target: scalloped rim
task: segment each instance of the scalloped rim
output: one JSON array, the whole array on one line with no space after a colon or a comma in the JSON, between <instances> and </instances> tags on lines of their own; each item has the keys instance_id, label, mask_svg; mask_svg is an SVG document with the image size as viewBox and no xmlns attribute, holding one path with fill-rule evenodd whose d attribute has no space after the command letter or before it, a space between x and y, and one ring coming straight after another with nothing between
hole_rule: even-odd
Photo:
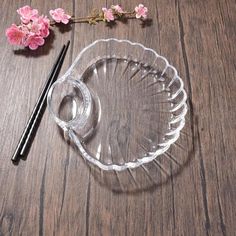
<instances>
[{"instance_id":1,"label":"scalloped rim","mask_svg":"<svg viewBox=\"0 0 236 236\"><path fill-rule=\"evenodd\" d=\"M137 167L143 164L150 162L168 150L171 145L178 139L180 135L180 131L181 131L185 124L185 116L188 110L186 102L187 100L187 95L184 89L184 84L182 80L178 75L176 68L169 64L168 60L164 57L158 54L157 52L150 48L148 48L139 43L135 43L125 39L119 39L111 38L107 39L101 39L97 40L90 44L82 50L76 58L74 62L70 67L66 73L59 79L62 80L66 79L71 73L83 54L89 49L98 43L103 42L107 42L114 41L120 43L126 42L132 46L138 46L144 49L144 50L152 52L158 58L163 59L166 65L162 73L162 76L166 72L167 68L171 68L174 72L173 78L168 86L169 86L177 79L181 83L180 88L176 92L171 98L171 100L178 96L182 91L183 97L180 103L175 108L171 110L172 112L177 110L183 106L183 111L171 121L171 124L178 123L180 124L173 130L166 134L166 136L172 136L172 138L165 142L158 145L161 147L161 148L147 156L141 158L137 158L136 161L127 162L123 164L119 165L115 164L105 164L88 154L84 148L82 144L76 135L73 130L69 130L69 136L75 143L84 159L104 170L113 170L120 171L124 170L128 168L132 169ZM78 76L81 77L81 75Z\"/></svg>"}]
</instances>

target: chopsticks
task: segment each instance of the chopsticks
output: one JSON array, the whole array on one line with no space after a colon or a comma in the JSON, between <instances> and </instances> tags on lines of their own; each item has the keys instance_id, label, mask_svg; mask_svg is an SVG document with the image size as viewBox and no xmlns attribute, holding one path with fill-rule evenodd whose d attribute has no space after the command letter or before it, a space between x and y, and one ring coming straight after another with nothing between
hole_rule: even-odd
<instances>
[{"instance_id":1,"label":"chopsticks","mask_svg":"<svg viewBox=\"0 0 236 236\"><path fill-rule=\"evenodd\" d=\"M35 105L30 117L24 130L14 153L11 159L13 162L17 162L22 158L26 158L32 142L35 135L45 109L45 108L47 97L48 92L52 84L54 83L58 76L64 60L67 51L70 43L70 41L68 41L66 45L64 44L52 68L50 72L47 80Z\"/></svg>"}]
</instances>

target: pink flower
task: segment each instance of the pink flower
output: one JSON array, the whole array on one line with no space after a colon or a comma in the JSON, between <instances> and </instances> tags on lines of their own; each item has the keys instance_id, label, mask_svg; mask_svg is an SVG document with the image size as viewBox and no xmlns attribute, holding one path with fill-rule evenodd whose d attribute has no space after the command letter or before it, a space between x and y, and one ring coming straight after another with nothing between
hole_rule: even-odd
<instances>
[{"instance_id":1,"label":"pink flower","mask_svg":"<svg viewBox=\"0 0 236 236\"><path fill-rule=\"evenodd\" d=\"M143 4L139 4L139 5L135 7L136 17L137 19L142 18L146 19L147 18L147 14L148 10L146 6L145 8Z\"/></svg>"},{"instance_id":2,"label":"pink flower","mask_svg":"<svg viewBox=\"0 0 236 236\"><path fill-rule=\"evenodd\" d=\"M39 22L34 21L33 22L28 24L27 27L30 31L32 33L38 35L40 35L41 25L37 23Z\"/></svg>"},{"instance_id":3,"label":"pink flower","mask_svg":"<svg viewBox=\"0 0 236 236\"><path fill-rule=\"evenodd\" d=\"M44 44L45 40L44 41L43 37L33 34L30 34L27 38L24 43L24 46L28 46L30 49L34 50L38 48L38 46L42 46Z\"/></svg>"},{"instance_id":4,"label":"pink flower","mask_svg":"<svg viewBox=\"0 0 236 236\"><path fill-rule=\"evenodd\" d=\"M22 45L23 43L23 41L26 35L26 32L14 24L11 24L13 25L6 30L6 35L10 44L15 45Z\"/></svg>"},{"instance_id":5,"label":"pink flower","mask_svg":"<svg viewBox=\"0 0 236 236\"><path fill-rule=\"evenodd\" d=\"M9 28L6 31L6 35L10 43L16 45L22 45L26 47L28 46L30 49L34 50L38 48L38 46L40 46L44 44L44 38L46 38L49 34L50 21L49 20L46 16L40 15L42 16L34 16L27 24L22 22L18 27L14 24Z\"/></svg>"},{"instance_id":6,"label":"pink flower","mask_svg":"<svg viewBox=\"0 0 236 236\"><path fill-rule=\"evenodd\" d=\"M112 10L113 9L102 8L102 10L104 14L104 20L108 22L113 21L114 21L114 16Z\"/></svg>"},{"instance_id":7,"label":"pink flower","mask_svg":"<svg viewBox=\"0 0 236 236\"><path fill-rule=\"evenodd\" d=\"M124 12L120 5L112 5L111 8L116 11L116 12L121 14L124 13Z\"/></svg>"},{"instance_id":8,"label":"pink flower","mask_svg":"<svg viewBox=\"0 0 236 236\"><path fill-rule=\"evenodd\" d=\"M39 29L38 33L34 32L38 35L44 38L46 38L49 34L50 21L47 17L42 15L37 18L35 18L32 24L32 28L31 29L34 33L33 29L33 25L34 26Z\"/></svg>"},{"instance_id":9,"label":"pink flower","mask_svg":"<svg viewBox=\"0 0 236 236\"><path fill-rule=\"evenodd\" d=\"M68 24L69 20L71 17L70 15L66 14L65 13L64 9L60 8L58 8L54 10L50 10L50 12L49 12L53 19L58 23L62 22L64 24Z\"/></svg>"},{"instance_id":10,"label":"pink flower","mask_svg":"<svg viewBox=\"0 0 236 236\"><path fill-rule=\"evenodd\" d=\"M29 20L31 20L38 15L38 11L37 9L33 9L29 6L27 5L23 7L18 9L17 12L21 17L21 20L23 23L27 23L31 21Z\"/></svg>"}]
</instances>

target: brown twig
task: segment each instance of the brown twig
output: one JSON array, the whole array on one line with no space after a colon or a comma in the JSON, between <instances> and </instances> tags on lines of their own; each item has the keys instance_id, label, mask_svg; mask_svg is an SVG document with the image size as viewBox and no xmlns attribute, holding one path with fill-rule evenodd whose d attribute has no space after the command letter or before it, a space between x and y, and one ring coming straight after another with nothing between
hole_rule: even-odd
<instances>
[{"instance_id":1,"label":"brown twig","mask_svg":"<svg viewBox=\"0 0 236 236\"><path fill-rule=\"evenodd\" d=\"M71 23L83 23L96 24L98 22L103 21L107 22L104 17L103 13L95 12L94 10L94 15L89 16L85 17L71 17L70 22ZM114 21L117 20L124 18L131 19L135 18L135 11L131 11L133 12L125 12L121 14L115 13L114 14L115 18ZM50 25L53 26L57 23L53 19L51 22L50 20Z\"/></svg>"}]
</instances>

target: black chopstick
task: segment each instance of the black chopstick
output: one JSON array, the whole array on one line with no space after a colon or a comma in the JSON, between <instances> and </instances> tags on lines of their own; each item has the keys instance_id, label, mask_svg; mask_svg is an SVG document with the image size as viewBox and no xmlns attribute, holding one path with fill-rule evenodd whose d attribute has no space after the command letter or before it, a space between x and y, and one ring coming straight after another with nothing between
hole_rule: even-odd
<instances>
[{"instance_id":1,"label":"black chopstick","mask_svg":"<svg viewBox=\"0 0 236 236\"><path fill-rule=\"evenodd\" d=\"M63 46L50 72L48 78L38 99L36 103L29 119L20 139L15 151L11 159L13 162L17 162L22 158L26 158L26 156L30 148L30 144L32 143L34 136L35 135L43 114L45 108L47 97L48 92L51 86L57 78L59 74L62 65L68 48L70 43L70 41L68 41L67 46L63 45Z\"/></svg>"}]
</instances>

